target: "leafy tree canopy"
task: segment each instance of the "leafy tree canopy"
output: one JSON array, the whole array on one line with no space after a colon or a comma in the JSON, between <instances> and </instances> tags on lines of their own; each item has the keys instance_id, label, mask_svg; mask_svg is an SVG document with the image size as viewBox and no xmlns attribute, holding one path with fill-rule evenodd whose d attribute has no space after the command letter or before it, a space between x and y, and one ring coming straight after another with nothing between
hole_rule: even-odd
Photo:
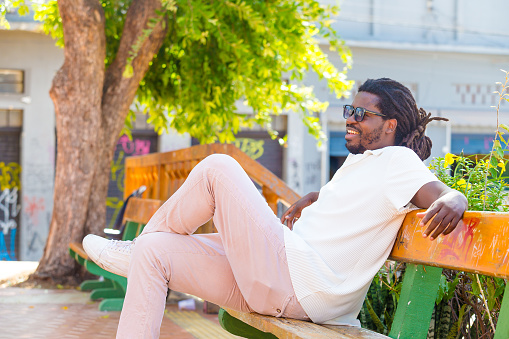
<instances>
[{"instance_id":1,"label":"leafy tree canopy","mask_svg":"<svg viewBox=\"0 0 509 339\"><path fill-rule=\"evenodd\" d=\"M163 0L161 12L142 33L137 43L133 47L123 76L133 76L129 61L136 56L143 41L149 37L152 29L161 19L168 27L168 33L161 49L151 62L150 69L141 82L137 94L137 106L149 115L149 120L160 133L169 126L182 133L187 132L202 142L231 142L241 126L257 124L264 126L276 137L271 128L271 115L287 111L292 111L300 114L310 133L320 140L324 137L316 114L327 109L327 102L321 102L313 95L312 88L303 86L301 81L308 71L315 71L321 79L325 78L331 91L339 96L349 89L351 83L346 77L346 71L351 65L351 55L331 25L331 17L339 11L336 7L323 5L314 0L234 0L228 1L186 0ZM124 20L131 1L100 0L105 13L107 50L105 68L114 60L124 26ZM58 46L63 46L63 33L57 2L53 0L36 8L36 19L43 22L44 31L56 39ZM319 44L327 45L339 54L345 67L339 71L329 60ZM254 114L238 114L236 105L240 99L253 109ZM135 115L132 111L127 118L125 132L131 127Z\"/></svg>"}]
</instances>

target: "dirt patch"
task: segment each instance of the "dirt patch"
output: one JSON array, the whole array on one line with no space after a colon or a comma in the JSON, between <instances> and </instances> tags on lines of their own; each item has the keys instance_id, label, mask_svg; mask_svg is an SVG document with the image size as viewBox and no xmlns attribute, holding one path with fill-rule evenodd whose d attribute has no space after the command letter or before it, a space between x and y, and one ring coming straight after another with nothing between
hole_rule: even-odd
<instances>
[{"instance_id":1,"label":"dirt patch","mask_svg":"<svg viewBox=\"0 0 509 339\"><path fill-rule=\"evenodd\" d=\"M27 274L23 274L8 278L9 279L0 280L0 288L11 287L15 287L19 284L27 280L30 274L31 273L25 273Z\"/></svg>"}]
</instances>

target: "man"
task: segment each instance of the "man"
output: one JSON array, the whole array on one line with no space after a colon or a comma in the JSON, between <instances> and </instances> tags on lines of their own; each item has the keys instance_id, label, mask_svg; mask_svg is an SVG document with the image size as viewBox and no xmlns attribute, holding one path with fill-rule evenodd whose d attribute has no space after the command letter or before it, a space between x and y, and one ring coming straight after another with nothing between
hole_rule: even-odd
<instances>
[{"instance_id":1,"label":"man","mask_svg":"<svg viewBox=\"0 0 509 339\"><path fill-rule=\"evenodd\" d=\"M158 211L135 242L117 242L90 235L83 240L88 255L103 268L128 277L128 288L117 334L119 338L158 337L167 288L192 294L220 305L242 311L307 320L325 324L360 325L356 318L371 280L386 259L406 213L415 206L428 209L421 214L423 225L429 223L423 234L431 239L450 233L457 225L467 207L466 197L438 181L421 162L430 155L431 141L424 134L426 123L436 119L418 109L409 90L398 82L386 78L366 81L360 88L351 105L345 105L343 114L347 121L346 145L351 154L329 183L318 192L310 193L289 208L280 220L274 215L243 170L232 158L222 155L211 155L195 167L184 184ZM192 235L194 231L212 217L218 234Z\"/></svg>"}]
</instances>

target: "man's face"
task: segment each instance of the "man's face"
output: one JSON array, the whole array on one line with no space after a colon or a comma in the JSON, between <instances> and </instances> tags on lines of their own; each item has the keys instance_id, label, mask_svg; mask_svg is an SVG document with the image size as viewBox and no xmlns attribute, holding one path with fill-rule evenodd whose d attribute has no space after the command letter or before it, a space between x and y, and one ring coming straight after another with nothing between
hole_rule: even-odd
<instances>
[{"instance_id":1,"label":"man's face","mask_svg":"<svg viewBox=\"0 0 509 339\"><path fill-rule=\"evenodd\" d=\"M364 118L361 122L356 122L353 115L346 120L346 129L347 133L345 137L346 143L346 148L353 154L360 154L367 150L372 150L388 146L394 145L394 134L396 119L383 120L382 117L366 112ZM359 92L355 97L351 106L365 108L366 110L381 113L380 109L376 106L378 103L378 96L367 92Z\"/></svg>"}]
</instances>

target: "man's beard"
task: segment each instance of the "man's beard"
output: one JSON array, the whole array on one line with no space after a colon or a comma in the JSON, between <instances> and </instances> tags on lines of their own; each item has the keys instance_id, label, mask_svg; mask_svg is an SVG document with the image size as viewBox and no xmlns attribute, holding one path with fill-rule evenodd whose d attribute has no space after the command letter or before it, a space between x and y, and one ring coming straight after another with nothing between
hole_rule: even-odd
<instances>
[{"instance_id":1,"label":"man's beard","mask_svg":"<svg viewBox=\"0 0 509 339\"><path fill-rule=\"evenodd\" d=\"M355 130L359 132L358 137L359 135L359 141L355 144L347 141L345 145L349 152L353 154L361 154L365 152L371 144L378 142L381 138L382 133L383 125L377 128L366 134L355 129Z\"/></svg>"}]
</instances>

